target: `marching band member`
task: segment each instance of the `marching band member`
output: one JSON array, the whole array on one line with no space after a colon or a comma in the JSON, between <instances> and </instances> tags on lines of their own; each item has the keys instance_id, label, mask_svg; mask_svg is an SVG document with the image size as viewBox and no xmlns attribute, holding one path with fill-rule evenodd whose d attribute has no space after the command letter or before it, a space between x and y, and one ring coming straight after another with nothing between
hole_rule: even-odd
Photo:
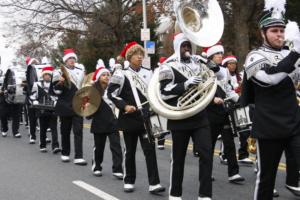
<instances>
[{"instance_id":1,"label":"marching band member","mask_svg":"<svg viewBox=\"0 0 300 200\"><path fill-rule=\"evenodd\" d=\"M4 101L2 101L3 111L1 119L2 129L2 136L5 137L7 136L8 128L8 117L11 116L12 118L12 132L14 137L17 138L21 138L21 135L19 131L20 121L20 116L21 108L22 104L16 103L14 101L16 94L17 87L16 82L16 74L17 70L19 70L21 66L17 65L17 61L14 59L12 63L14 64L8 68L6 72L1 90L2 95L4 95Z\"/></svg>"},{"instance_id":2,"label":"marching band member","mask_svg":"<svg viewBox=\"0 0 300 200\"><path fill-rule=\"evenodd\" d=\"M151 70L142 67L142 63L144 56L144 48L135 42L131 42L123 49L121 56L130 62L129 67L124 67L124 70L116 70L111 79L108 88L108 96L120 111L118 121L119 128L123 131L123 133L125 144L125 164L124 187L125 192L134 192L134 185L136 177L136 169L135 156L138 139L139 139L145 156L148 174L149 188L149 192L153 194L159 193L165 190L160 184L155 148L155 144L150 142L145 136L147 131L144 126L144 122L142 112L149 112L149 107L144 106L143 110L138 110L137 107L139 102L144 103L147 101L146 96L146 89L152 75Z\"/></svg>"},{"instance_id":3,"label":"marching band member","mask_svg":"<svg viewBox=\"0 0 300 200\"><path fill-rule=\"evenodd\" d=\"M229 84L234 91L238 94L242 93L241 92L242 75L238 72L237 63L237 59L236 57L232 55L233 56L228 56L223 59L222 64L228 71L229 77ZM249 159L248 145L247 139L248 139L250 135L250 131L249 130L245 130L238 133L238 135L240 143L240 147L238 151L238 161L239 163L248 164L253 164L253 160Z\"/></svg>"},{"instance_id":4,"label":"marching band member","mask_svg":"<svg viewBox=\"0 0 300 200\"><path fill-rule=\"evenodd\" d=\"M25 61L27 66L26 75L26 85L24 88L26 96L26 102L25 107L26 105L28 111L29 125L29 136L30 134L29 143L31 144L35 144L36 140L37 119L36 110L30 106L32 102L30 101L30 97L32 90L33 84L38 81L38 78L36 70L34 66L34 65L39 63L40 62L36 59L28 56Z\"/></svg>"},{"instance_id":5,"label":"marching band member","mask_svg":"<svg viewBox=\"0 0 300 200\"><path fill-rule=\"evenodd\" d=\"M117 120L115 116L113 111L114 107L113 103L108 99L106 90L110 78L110 74L109 70L104 67L100 67L94 72L93 79L93 86L97 89L100 94L102 98L101 104L98 109L93 115L87 118L92 118L91 128L91 132L94 136L94 152L92 169L95 176L102 176L102 165L104 153L106 139L108 136L110 143L110 148L112 153L113 167L112 165L113 172L113 176L121 180L123 179L122 158L122 151L120 143L120 136L117 130Z\"/></svg>"},{"instance_id":6,"label":"marching band member","mask_svg":"<svg viewBox=\"0 0 300 200\"><path fill-rule=\"evenodd\" d=\"M211 133L212 139L212 150L214 150L218 135L221 134L224 147L224 152L227 159L228 167L228 181L234 183L241 182L245 180L242 176L239 175L239 167L237 162L236 151L233 133L231 127L229 118L229 114L224 107L224 99L229 98L236 103L239 97L237 93L232 89L228 83L229 78L227 75L224 79L218 80L218 86L213 100L207 108L208 117L210 124ZM223 59L224 49L221 44L217 44L213 46L204 49L207 55L208 59L208 63L213 63L221 67L221 64Z\"/></svg>"},{"instance_id":7,"label":"marching band member","mask_svg":"<svg viewBox=\"0 0 300 200\"><path fill-rule=\"evenodd\" d=\"M59 153L61 150L59 146L57 135L57 117L52 110L47 110L45 107L45 110L40 109L36 109L36 115L38 116L40 124L40 151L43 152L47 152L46 143L46 139L47 129L49 128L51 129L52 139L52 152L55 154ZM43 104L53 105L54 106L57 99L57 97L52 94L51 86L51 81L53 70L54 70L52 66L47 66L42 69L42 80L34 83L32 89L30 100L33 102L32 105Z\"/></svg>"},{"instance_id":8,"label":"marching band member","mask_svg":"<svg viewBox=\"0 0 300 200\"><path fill-rule=\"evenodd\" d=\"M171 171L170 176L169 200L181 200L182 192L182 184L184 172L184 165L186 153L190 137L192 137L194 142L194 147L200 156L199 161L199 176L200 186L198 196L198 200L211 199L212 195L212 181L211 177L212 171L212 153L211 138L208 119L207 118L206 111L204 110L189 118L181 120L168 120L167 125L167 129L171 131L173 144L172 146ZM195 63L187 54L194 54L196 49L192 46L191 42L187 39L183 33L179 33L174 38L174 54L161 65L159 75L161 87L161 92L168 104L173 105L177 104L178 98L189 88L200 83L201 79L202 78L192 75L197 73L200 69L199 64ZM183 68L188 70L185 74Z\"/></svg>"},{"instance_id":9,"label":"marching band member","mask_svg":"<svg viewBox=\"0 0 300 200\"><path fill-rule=\"evenodd\" d=\"M164 150L165 146L165 137L163 136L159 138L158 139L157 144L157 148L160 150ZM167 57L160 57L158 65L159 66L164 63L167 59Z\"/></svg>"},{"instance_id":10,"label":"marching band member","mask_svg":"<svg viewBox=\"0 0 300 200\"><path fill-rule=\"evenodd\" d=\"M86 165L87 163L83 158L83 152L82 148L83 144L83 118L75 114L72 108L72 100L77 90L80 89L84 77L85 71L83 65L77 64L76 66L77 56L73 49L65 49L64 54L63 61L66 63L65 68L67 75L63 74L58 76L54 75L53 76L54 92L58 95L58 99L56 104L55 109L56 114L60 117L61 123L61 133L62 151L61 160L64 162L70 162L69 154L70 156L70 139L71 129L73 129L74 137L74 147L75 151L74 160L74 164L81 165ZM67 80L63 77L66 77L68 76L70 80Z\"/></svg>"},{"instance_id":11,"label":"marching band member","mask_svg":"<svg viewBox=\"0 0 300 200\"><path fill-rule=\"evenodd\" d=\"M245 72L242 93L243 104L255 103L254 117L253 122L253 134L257 139L257 150L258 170L255 190L254 199L259 200L267 200L272 199L273 192L278 165L283 151L285 150L290 152L296 160L299 167L300 165L300 112L296 97L295 89L290 74L296 70L295 64L300 57L300 34L293 41L294 47L292 51L283 49L284 45L285 22L283 18L284 6L278 7L274 5L267 5L259 24L263 41L263 45L257 49L251 51L248 55L245 64Z\"/></svg>"}]
</instances>

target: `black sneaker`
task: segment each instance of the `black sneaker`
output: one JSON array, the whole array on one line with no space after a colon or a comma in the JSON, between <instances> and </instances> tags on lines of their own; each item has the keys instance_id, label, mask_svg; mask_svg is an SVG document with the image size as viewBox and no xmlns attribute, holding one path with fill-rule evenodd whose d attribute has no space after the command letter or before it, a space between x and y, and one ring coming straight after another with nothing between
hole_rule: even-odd
<instances>
[{"instance_id":1,"label":"black sneaker","mask_svg":"<svg viewBox=\"0 0 300 200\"><path fill-rule=\"evenodd\" d=\"M61 152L61 149L57 147L53 149L52 152L53 154L57 154L57 153Z\"/></svg>"}]
</instances>

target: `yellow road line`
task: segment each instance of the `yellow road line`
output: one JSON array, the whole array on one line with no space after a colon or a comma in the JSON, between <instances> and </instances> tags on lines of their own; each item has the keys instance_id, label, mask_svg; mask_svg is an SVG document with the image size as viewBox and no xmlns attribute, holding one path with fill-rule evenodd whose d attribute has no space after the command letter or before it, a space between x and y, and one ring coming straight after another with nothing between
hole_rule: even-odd
<instances>
[{"instance_id":1,"label":"yellow road line","mask_svg":"<svg viewBox=\"0 0 300 200\"><path fill-rule=\"evenodd\" d=\"M281 170L286 170L286 164L284 163L280 163L278 169ZM165 141L165 145L170 146L172 146L172 141L167 139ZM90 124L84 124L84 126L83 127L88 129L92 127L91 126ZM188 150L192 151L193 147L193 145L191 144L188 145ZM215 156L218 156L220 152L219 150L215 150L214 153ZM251 160L255 161L255 157L250 157Z\"/></svg>"}]
</instances>

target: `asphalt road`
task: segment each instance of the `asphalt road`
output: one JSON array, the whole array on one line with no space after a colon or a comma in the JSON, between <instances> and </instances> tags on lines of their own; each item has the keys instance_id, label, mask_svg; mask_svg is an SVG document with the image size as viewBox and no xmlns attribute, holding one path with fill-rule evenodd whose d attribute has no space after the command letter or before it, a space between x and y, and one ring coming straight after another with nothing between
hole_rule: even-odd
<instances>
[{"instance_id":1,"label":"asphalt road","mask_svg":"<svg viewBox=\"0 0 300 200\"><path fill-rule=\"evenodd\" d=\"M116 200L148 200L153 199L168 200L168 190L160 196L151 195L148 191L148 183L145 162L141 149L139 145L136 156L137 168L137 174L136 189L134 193L127 194L123 192L123 186L122 181L116 179L112 176L111 165L111 154L107 144L103 166L103 177L96 177L92 175L91 167L93 140L92 136L89 132L88 125L86 125L84 131L84 157L88 162L88 166L78 166L71 163L62 163L60 160L60 155L54 155L49 151L46 153L40 153L38 144L29 145L28 130L21 126L19 131L23 134L21 139L13 138L11 134L4 138L0 137L0 200L97 200L101 199ZM253 195L255 179L255 174L252 167L240 166L240 174L244 176L246 180L244 184L238 185L228 183L227 170L227 166L220 164L218 157L215 157L213 175L216 179L213 184L213 200L249 200L253 199ZM188 200L197 200L198 182L198 159L192 156L192 151L188 151L186 159L184 180L183 187L183 199ZM169 188L169 182L171 139L168 140L165 151L157 150L158 161L161 184ZM298 199L284 188L285 178L284 164L278 172L276 187L280 194L279 200L287 200Z\"/></svg>"}]
</instances>

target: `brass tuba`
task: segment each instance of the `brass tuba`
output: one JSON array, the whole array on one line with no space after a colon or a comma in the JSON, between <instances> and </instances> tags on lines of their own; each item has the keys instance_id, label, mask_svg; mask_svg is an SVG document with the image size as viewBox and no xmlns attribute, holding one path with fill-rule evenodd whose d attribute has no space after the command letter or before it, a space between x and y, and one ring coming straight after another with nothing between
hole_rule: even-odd
<instances>
[{"instance_id":1,"label":"brass tuba","mask_svg":"<svg viewBox=\"0 0 300 200\"><path fill-rule=\"evenodd\" d=\"M197 56L191 56L192 60L200 65L201 69L199 75L203 81L198 85L192 87L188 90L179 98L176 106L172 106L168 104L162 99L160 91L159 74L159 68L155 69L153 76L149 83L147 92L149 104L154 111L165 118L175 120L179 120L188 118L198 113L207 107L207 106L212 100L215 94L217 87L217 82L215 74L204 64L199 60ZM180 0L175 0L174 9L176 15L177 23L180 29L192 43L202 47L212 46L218 42L222 36L224 25L223 15L218 3L216 0L203 0L199 1L193 0L186 1Z\"/></svg>"},{"instance_id":2,"label":"brass tuba","mask_svg":"<svg viewBox=\"0 0 300 200\"><path fill-rule=\"evenodd\" d=\"M83 117L91 116L93 114L97 111L100 105L101 101L101 97L99 93L95 87L93 85L92 81L93 73L89 73L84 79L81 88L76 92L72 102L73 109L75 113Z\"/></svg>"}]
</instances>

